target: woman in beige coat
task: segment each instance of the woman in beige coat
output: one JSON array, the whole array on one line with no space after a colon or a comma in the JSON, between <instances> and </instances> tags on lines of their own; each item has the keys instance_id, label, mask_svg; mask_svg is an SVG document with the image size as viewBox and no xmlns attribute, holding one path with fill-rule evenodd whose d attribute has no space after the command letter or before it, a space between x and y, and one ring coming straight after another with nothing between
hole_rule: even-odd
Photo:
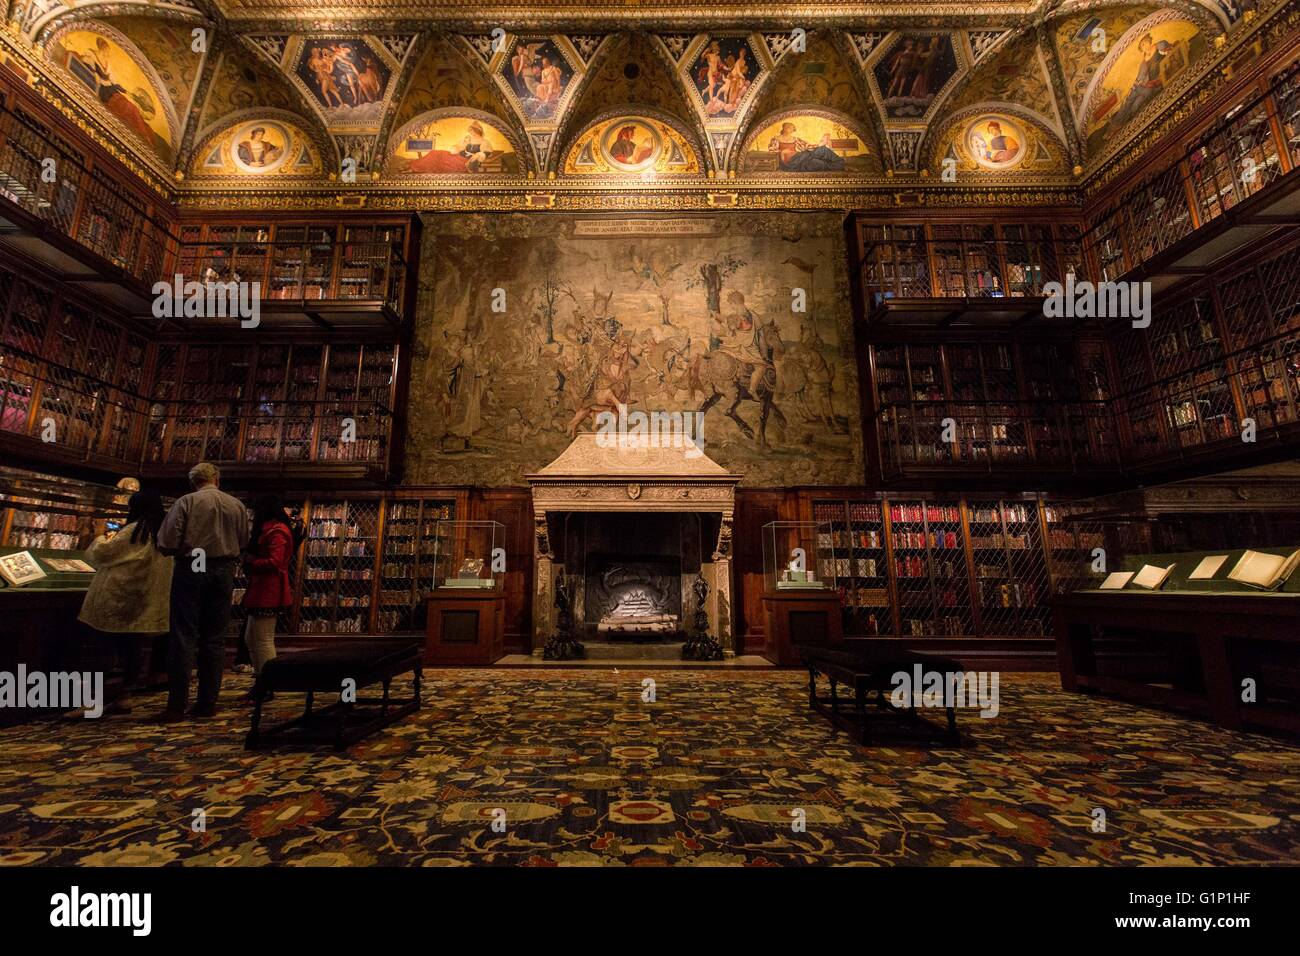
<instances>
[{"instance_id":1,"label":"woman in beige coat","mask_svg":"<svg viewBox=\"0 0 1300 956\"><path fill-rule=\"evenodd\" d=\"M121 693L106 709L111 713L130 713L130 691L139 682L142 644L147 639L169 631L170 595L173 560L157 551L156 537L165 515L161 499L155 491L138 491L129 499L127 523L120 531L99 536L86 552L87 558L96 568L78 619L96 631L104 672L109 670L116 655L123 672Z\"/></svg>"}]
</instances>

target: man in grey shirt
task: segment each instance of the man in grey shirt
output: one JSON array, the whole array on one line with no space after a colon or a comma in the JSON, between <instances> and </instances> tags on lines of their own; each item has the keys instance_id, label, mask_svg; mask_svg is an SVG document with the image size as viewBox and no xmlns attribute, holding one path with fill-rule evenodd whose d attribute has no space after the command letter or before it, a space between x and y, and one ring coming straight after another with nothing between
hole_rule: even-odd
<instances>
[{"instance_id":1,"label":"man in grey shirt","mask_svg":"<svg viewBox=\"0 0 1300 956\"><path fill-rule=\"evenodd\" d=\"M191 676L198 661L198 691L191 717L213 717L222 682L226 636L229 626L236 566L249 538L248 512L239 500L219 490L220 471L213 465L202 461L188 472L192 492L177 499L158 532L158 547L163 553L174 555L175 565L171 590L171 633L168 664L169 700L160 720L171 721L184 719Z\"/></svg>"}]
</instances>

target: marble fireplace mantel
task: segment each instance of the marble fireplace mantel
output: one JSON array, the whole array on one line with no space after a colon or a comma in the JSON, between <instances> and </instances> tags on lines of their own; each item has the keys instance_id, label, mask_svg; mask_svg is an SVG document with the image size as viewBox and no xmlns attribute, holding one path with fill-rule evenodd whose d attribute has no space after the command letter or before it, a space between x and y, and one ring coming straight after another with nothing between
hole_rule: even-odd
<instances>
[{"instance_id":1,"label":"marble fireplace mantel","mask_svg":"<svg viewBox=\"0 0 1300 956\"><path fill-rule=\"evenodd\" d=\"M550 465L526 476L532 492L535 527L533 651L538 654L554 629L554 553L550 543L547 516L549 512L676 512L717 513L720 517L719 535L712 554L712 577L708 611L713 635L729 657L735 652L731 579L731 544L736 485L741 477L727 471L695 447L656 447L651 445L602 443L594 433L580 434Z\"/></svg>"}]
</instances>

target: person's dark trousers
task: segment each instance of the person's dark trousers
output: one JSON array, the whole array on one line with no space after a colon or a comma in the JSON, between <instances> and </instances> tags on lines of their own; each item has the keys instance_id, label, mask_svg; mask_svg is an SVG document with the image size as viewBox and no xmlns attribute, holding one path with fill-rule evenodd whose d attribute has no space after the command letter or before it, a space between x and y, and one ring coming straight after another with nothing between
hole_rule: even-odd
<instances>
[{"instance_id":1,"label":"person's dark trousers","mask_svg":"<svg viewBox=\"0 0 1300 956\"><path fill-rule=\"evenodd\" d=\"M231 604L235 573L235 561L209 561L205 572L192 571L192 558L185 554L176 559L171 591L171 639L168 658L169 692L168 711L183 712L188 701L190 677L198 660L198 686L195 705L200 710L214 707L220 692L224 662L225 642L231 615Z\"/></svg>"},{"instance_id":2,"label":"person's dark trousers","mask_svg":"<svg viewBox=\"0 0 1300 956\"><path fill-rule=\"evenodd\" d=\"M143 660L143 642L148 640L147 636L130 633L115 633L103 632L86 626L95 650L94 656L96 669L104 673L108 700L115 701L139 686L141 664ZM115 673L115 667L120 668L120 676Z\"/></svg>"}]
</instances>

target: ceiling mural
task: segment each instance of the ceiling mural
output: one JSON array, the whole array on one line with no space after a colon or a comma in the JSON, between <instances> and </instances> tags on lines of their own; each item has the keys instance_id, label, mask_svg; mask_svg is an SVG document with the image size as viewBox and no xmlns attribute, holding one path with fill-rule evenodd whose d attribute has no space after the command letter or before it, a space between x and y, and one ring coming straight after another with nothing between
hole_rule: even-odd
<instances>
[{"instance_id":1,"label":"ceiling mural","mask_svg":"<svg viewBox=\"0 0 1300 956\"><path fill-rule=\"evenodd\" d=\"M292 111L297 104L297 98L283 77L259 60L237 48L221 55L214 69L199 119L199 130L205 130L237 112L259 106Z\"/></svg>"},{"instance_id":2,"label":"ceiling mural","mask_svg":"<svg viewBox=\"0 0 1300 956\"><path fill-rule=\"evenodd\" d=\"M418 116L399 129L390 140L390 149L384 171L386 175L419 177L440 176L517 176L521 169L519 148L499 118L479 111L453 109L434 110Z\"/></svg>"},{"instance_id":3,"label":"ceiling mural","mask_svg":"<svg viewBox=\"0 0 1300 956\"><path fill-rule=\"evenodd\" d=\"M429 39L412 70L407 84L399 99L394 116L394 128L400 128L419 115L436 110L459 107L495 115L508 111L508 105L484 69L466 56L459 44L444 36L436 36Z\"/></svg>"},{"instance_id":4,"label":"ceiling mural","mask_svg":"<svg viewBox=\"0 0 1300 956\"><path fill-rule=\"evenodd\" d=\"M955 90L945 109L952 111L959 110L976 103L991 101L1018 104L1051 120L1057 119L1047 68L1034 34L1025 34L1011 40L981 63L979 68L972 71L965 83Z\"/></svg>"},{"instance_id":5,"label":"ceiling mural","mask_svg":"<svg viewBox=\"0 0 1300 956\"><path fill-rule=\"evenodd\" d=\"M1066 15L1055 22L1053 34L1056 53L1066 82L1072 115L1078 116L1086 93L1112 46L1131 27L1150 13L1155 8L1143 5L1129 5L1084 10Z\"/></svg>"},{"instance_id":6,"label":"ceiling mural","mask_svg":"<svg viewBox=\"0 0 1300 956\"><path fill-rule=\"evenodd\" d=\"M859 124L844 114L810 107L785 111L765 117L748 137L740 156L740 172L747 176L778 175L879 175L882 171L879 158Z\"/></svg>"},{"instance_id":7,"label":"ceiling mural","mask_svg":"<svg viewBox=\"0 0 1300 956\"><path fill-rule=\"evenodd\" d=\"M236 186L269 175L363 183L392 180L441 190L488 177L551 180L557 177L753 179L775 183L799 178L885 184L889 177L935 173L943 160L1001 183L1058 186L1074 183L1113 159L1210 71L1209 58L1257 33L1286 0L1042 1L1034 12L924 15L920 8L845 26L827 13L790 32L726 17L726 8L684 15L666 32L632 4L611 7L607 33L568 33L558 20L532 8L492 33L446 33L437 15L367 19L359 14L307 19L305 14L244 17L237 28L223 18L230 0L87 0L16 0L8 6L8 36L33 38L40 71L114 143L179 181L227 177ZM347 157L367 175L349 181ZM206 45L192 42L197 27L206 31Z\"/></svg>"},{"instance_id":8,"label":"ceiling mural","mask_svg":"<svg viewBox=\"0 0 1300 956\"><path fill-rule=\"evenodd\" d=\"M96 21L83 21L54 33L45 48L46 57L64 71L82 95L91 97L102 114L109 117L163 159L169 161L174 157L179 131L176 115L161 79L144 54L124 35L112 27Z\"/></svg>"},{"instance_id":9,"label":"ceiling mural","mask_svg":"<svg viewBox=\"0 0 1300 956\"><path fill-rule=\"evenodd\" d=\"M565 175L635 176L645 180L662 176L699 176L701 164L696 150L683 133L662 117L639 115L616 115L594 123L578 135L566 155L562 169Z\"/></svg>"},{"instance_id":10,"label":"ceiling mural","mask_svg":"<svg viewBox=\"0 0 1300 956\"><path fill-rule=\"evenodd\" d=\"M192 24L152 18L134 17L108 18L104 21L118 30L131 41L154 69L177 115L184 115L188 110L201 71L204 54L194 52L191 33Z\"/></svg>"},{"instance_id":11,"label":"ceiling mural","mask_svg":"<svg viewBox=\"0 0 1300 956\"><path fill-rule=\"evenodd\" d=\"M697 127L697 134L703 136L703 129L682 85L672 71L673 62L661 53L644 33L612 37L598 65L593 63L586 92L574 105L568 120L570 129L584 128L599 116L607 112L612 104L634 105L671 116L683 125Z\"/></svg>"},{"instance_id":12,"label":"ceiling mural","mask_svg":"<svg viewBox=\"0 0 1300 956\"><path fill-rule=\"evenodd\" d=\"M1207 43L1198 25L1170 11L1161 11L1142 20L1127 31L1108 55L1089 88L1082 110L1082 122L1089 155L1096 155L1113 142L1126 126L1163 95L1206 52Z\"/></svg>"},{"instance_id":13,"label":"ceiling mural","mask_svg":"<svg viewBox=\"0 0 1300 956\"><path fill-rule=\"evenodd\" d=\"M922 121L939 96L964 68L965 52L954 42L955 34L942 32L914 31L896 35L878 49L871 62L870 74L873 90L888 120L901 121Z\"/></svg>"},{"instance_id":14,"label":"ceiling mural","mask_svg":"<svg viewBox=\"0 0 1300 956\"><path fill-rule=\"evenodd\" d=\"M749 36L712 36L702 38L686 70L692 89L702 106L707 121L726 124L737 122L740 111L756 91L766 72L764 63L756 52L757 47Z\"/></svg>"},{"instance_id":15,"label":"ceiling mural","mask_svg":"<svg viewBox=\"0 0 1300 956\"><path fill-rule=\"evenodd\" d=\"M463 38L487 69L525 130L539 170L548 167L560 127L588 72L588 66L605 38L588 36L501 36L493 37L476 36Z\"/></svg>"},{"instance_id":16,"label":"ceiling mural","mask_svg":"<svg viewBox=\"0 0 1300 956\"><path fill-rule=\"evenodd\" d=\"M257 114L230 124L223 129L206 137L195 152L190 171L191 178L221 177L318 176L322 170L321 158L306 133L282 114Z\"/></svg>"}]
</instances>

